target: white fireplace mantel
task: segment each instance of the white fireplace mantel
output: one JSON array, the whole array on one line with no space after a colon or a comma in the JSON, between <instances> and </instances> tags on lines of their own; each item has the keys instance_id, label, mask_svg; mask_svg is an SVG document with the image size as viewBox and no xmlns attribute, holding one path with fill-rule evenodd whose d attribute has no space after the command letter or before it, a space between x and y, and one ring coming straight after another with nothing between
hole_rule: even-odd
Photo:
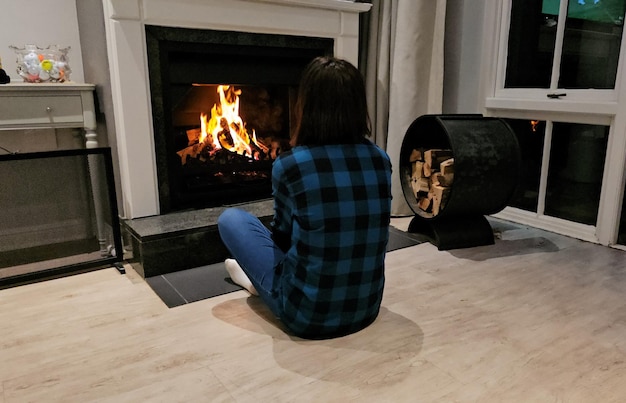
<instances>
[{"instance_id":1,"label":"white fireplace mantel","mask_svg":"<svg viewBox=\"0 0 626 403\"><path fill-rule=\"evenodd\" d=\"M357 65L358 55L359 13L369 11L371 4L342 0L103 0L107 46L111 77L111 84L124 214L125 218L137 218L160 214L158 195L150 94L148 76L145 25L289 35L329 38L334 39L334 54Z\"/></svg>"}]
</instances>

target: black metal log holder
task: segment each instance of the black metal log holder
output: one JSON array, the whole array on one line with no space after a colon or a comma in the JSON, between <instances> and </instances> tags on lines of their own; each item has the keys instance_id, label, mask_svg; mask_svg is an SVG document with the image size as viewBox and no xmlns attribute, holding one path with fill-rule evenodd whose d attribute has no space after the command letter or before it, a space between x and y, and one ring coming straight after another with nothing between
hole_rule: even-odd
<instances>
[{"instance_id":1,"label":"black metal log holder","mask_svg":"<svg viewBox=\"0 0 626 403\"><path fill-rule=\"evenodd\" d=\"M516 188L519 179L521 159L517 138L508 124L503 119L486 117L479 115L423 115L415 120L408 128L401 147L399 162L402 188L406 200L415 215L409 226L408 231L425 237L440 250L445 250L495 244L493 231L485 216L499 212L506 207ZM446 203L437 214L427 213L418 206L418 200L411 185L412 166L409 158L414 149L426 150L431 149L451 149L454 160L454 176Z\"/></svg>"}]
</instances>

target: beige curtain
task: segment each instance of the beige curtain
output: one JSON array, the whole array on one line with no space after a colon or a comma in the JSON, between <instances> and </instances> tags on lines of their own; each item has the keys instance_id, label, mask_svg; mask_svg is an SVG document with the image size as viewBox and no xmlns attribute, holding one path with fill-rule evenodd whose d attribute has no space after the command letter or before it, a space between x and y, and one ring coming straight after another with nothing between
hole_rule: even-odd
<instances>
[{"instance_id":1,"label":"beige curtain","mask_svg":"<svg viewBox=\"0 0 626 403\"><path fill-rule=\"evenodd\" d=\"M403 138L410 124L420 115L441 113L443 96L444 36L446 0L373 0L368 22L366 54L363 59L368 96L368 102L373 129L373 140L389 154L394 168L392 187L392 215L397 216L414 215L403 197L399 174L399 154Z\"/></svg>"}]
</instances>

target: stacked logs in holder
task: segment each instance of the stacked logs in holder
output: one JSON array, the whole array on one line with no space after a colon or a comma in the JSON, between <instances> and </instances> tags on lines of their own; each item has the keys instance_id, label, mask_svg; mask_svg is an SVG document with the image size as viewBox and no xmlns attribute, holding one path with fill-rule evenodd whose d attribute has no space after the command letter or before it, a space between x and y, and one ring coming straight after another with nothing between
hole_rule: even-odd
<instances>
[{"instance_id":1,"label":"stacked logs in holder","mask_svg":"<svg viewBox=\"0 0 626 403\"><path fill-rule=\"evenodd\" d=\"M434 217L444 208L448 198L454 177L454 160L452 150L448 149L430 149L426 150L418 149L413 149L409 157L409 161L412 167L411 172L410 184L417 201L417 206L426 213L431 213Z\"/></svg>"},{"instance_id":2,"label":"stacked logs in holder","mask_svg":"<svg viewBox=\"0 0 626 403\"><path fill-rule=\"evenodd\" d=\"M521 158L516 135L503 119L487 117L480 115L421 115L409 126L402 143L399 159L400 180L404 196L414 215L407 232L423 235L442 250L493 244L494 238L492 229L485 215L494 214L506 207L516 188L519 176Z\"/></svg>"}]
</instances>

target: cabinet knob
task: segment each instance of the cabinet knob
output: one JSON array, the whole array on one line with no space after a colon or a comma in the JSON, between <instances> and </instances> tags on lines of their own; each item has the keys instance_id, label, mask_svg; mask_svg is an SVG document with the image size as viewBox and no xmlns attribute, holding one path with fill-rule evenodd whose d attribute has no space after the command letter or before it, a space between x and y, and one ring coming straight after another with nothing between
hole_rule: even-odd
<instances>
[{"instance_id":1,"label":"cabinet knob","mask_svg":"<svg viewBox=\"0 0 626 403\"><path fill-rule=\"evenodd\" d=\"M53 108L49 106L47 106L46 109L47 112L50 113L52 112Z\"/></svg>"}]
</instances>

